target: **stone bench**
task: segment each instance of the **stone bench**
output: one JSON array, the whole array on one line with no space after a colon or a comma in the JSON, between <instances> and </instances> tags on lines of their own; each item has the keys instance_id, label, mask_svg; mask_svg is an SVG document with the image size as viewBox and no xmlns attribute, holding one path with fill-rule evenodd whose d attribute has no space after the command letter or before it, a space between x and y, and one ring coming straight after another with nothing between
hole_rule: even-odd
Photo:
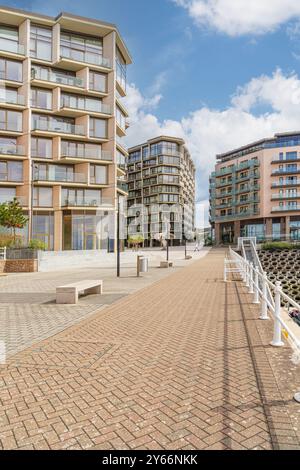
<instances>
[{"instance_id":1,"label":"stone bench","mask_svg":"<svg viewBox=\"0 0 300 470\"><path fill-rule=\"evenodd\" d=\"M166 268L173 267L173 262L165 261L161 261L160 264L160 268Z\"/></svg>"},{"instance_id":2,"label":"stone bench","mask_svg":"<svg viewBox=\"0 0 300 470\"><path fill-rule=\"evenodd\" d=\"M103 280L87 280L63 286L56 287L56 304L77 304L78 300L79 294L102 294L103 290Z\"/></svg>"}]
</instances>

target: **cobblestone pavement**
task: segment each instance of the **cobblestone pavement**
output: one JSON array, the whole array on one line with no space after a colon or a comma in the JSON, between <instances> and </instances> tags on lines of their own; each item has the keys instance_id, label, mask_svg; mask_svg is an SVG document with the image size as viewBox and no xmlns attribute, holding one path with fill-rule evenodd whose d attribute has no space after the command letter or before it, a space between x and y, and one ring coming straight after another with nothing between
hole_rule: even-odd
<instances>
[{"instance_id":1,"label":"cobblestone pavement","mask_svg":"<svg viewBox=\"0 0 300 470\"><path fill-rule=\"evenodd\" d=\"M151 284L191 263L191 261L185 261L179 253L175 262L175 267L172 271L151 267L149 272L137 279L135 267L122 267L120 280L116 278L116 270L112 268L87 268L75 269L50 273L38 273L14 274L0 278L0 340L6 344L6 352L8 356L20 351L36 342L54 335L86 318L96 311L117 301L121 298ZM55 287L84 279L102 279L104 283L104 295L91 295L80 298L79 306L67 305L56 305L55 300ZM204 250L200 253L194 254L195 259L206 255L207 251Z\"/></svg>"},{"instance_id":2,"label":"cobblestone pavement","mask_svg":"<svg viewBox=\"0 0 300 470\"><path fill-rule=\"evenodd\" d=\"M290 363L291 350L287 346L280 350L269 347L272 331L272 323L258 321L258 308L250 303L250 298L238 282L222 283L224 251L214 249L208 256L144 289L122 299L74 326L15 355L0 370L0 444L5 449L252 449L300 449L300 407L290 399L294 392L300 388L299 370Z\"/></svg>"}]
</instances>

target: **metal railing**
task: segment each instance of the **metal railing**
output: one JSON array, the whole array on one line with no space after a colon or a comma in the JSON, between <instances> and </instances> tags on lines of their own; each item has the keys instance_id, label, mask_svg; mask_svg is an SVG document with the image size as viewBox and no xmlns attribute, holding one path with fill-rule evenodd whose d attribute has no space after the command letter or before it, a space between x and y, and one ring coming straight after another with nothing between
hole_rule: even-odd
<instances>
[{"instance_id":1,"label":"metal railing","mask_svg":"<svg viewBox=\"0 0 300 470\"><path fill-rule=\"evenodd\" d=\"M242 250L243 256L241 256L230 248L229 251L229 258L225 258L224 273L224 281L227 282L229 273L235 273L239 274L246 287L248 288L248 293L253 296L252 304L260 304L260 320L269 320L269 312L274 320L273 338L270 344L275 347L283 347L282 334L288 339L294 351L293 360L295 364L300 364L300 329L299 332L299 339L291 329L283 317L283 313L289 313L290 306L300 312L300 304L283 292L281 282L272 283L268 278L266 273L262 269L260 263L255 265L258 261L255 257L250 263L246 258L244 243L242 242L240 246ZM300 403L300 392L295 394L294 399Z\"/></svg>"}]
</instances>

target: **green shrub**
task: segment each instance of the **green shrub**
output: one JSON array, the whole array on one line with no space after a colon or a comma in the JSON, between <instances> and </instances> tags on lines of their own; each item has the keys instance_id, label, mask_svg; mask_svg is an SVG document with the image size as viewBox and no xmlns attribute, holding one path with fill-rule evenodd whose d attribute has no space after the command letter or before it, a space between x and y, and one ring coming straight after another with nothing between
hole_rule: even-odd
<instances>
[{"instance_id":1,"label":"green shrub","mask_svg":"<svg viewBox=\"0 0 300 470\"><path fill-rule=\"evenodd\" d=\"M0 248L6 247L9 248L18 248L22 246L22 237L16 235L16 236L15 240L13 236L14 235L2 233L0 235Z\"/></svg>"},{"instance_id":2,"label":"green shrub","mask_svg":"<svg viewBox=\"0 0 300 470\"><path fill-rule=\"evenodd\" d=\"M262 249L267 251L286 250L300 249L300 243L294 244L287 242L283 242L277 241L279 242L269 242L265 243L262 245Z\"/></svg>"},{"instance_id":3,"label":"green shrub","mask_svg":"<svg viewBox=\"0 0 300 470\"><path fill-rule=\"evenodd\" d=\"M47 247L46 248L46 244L42 241L38 239L31 239L29 243L28 248L33 249L45 251Z\"/></svg>"}]
</instances>

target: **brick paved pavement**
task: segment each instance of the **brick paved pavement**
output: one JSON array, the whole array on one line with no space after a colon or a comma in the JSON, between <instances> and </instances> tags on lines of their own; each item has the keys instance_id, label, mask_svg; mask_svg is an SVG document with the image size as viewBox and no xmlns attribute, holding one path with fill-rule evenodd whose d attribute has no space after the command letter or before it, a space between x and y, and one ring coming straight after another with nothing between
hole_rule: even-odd
<instances>
[{"instance_id":1,"label":"brick paved pavement","mask_svg":"<svg viewBox=\"0 0 300 470\"><path fill-rule=\"evenodd\" d=\"M6 365L1 367L0 398L0 442L3 449L251 449L267 449L300 448L300 407L291 400L292 393L300 388L299 371L290 362L291 350L287 347L279 351L268 346L272 334L271 323L257 321L258 309L249 303L249 296L233 282L225 285L222 281L224 251L214 250L205 258L146 288L126 297L57 335L13 356Z\"/></svg>"}]
</instances>

